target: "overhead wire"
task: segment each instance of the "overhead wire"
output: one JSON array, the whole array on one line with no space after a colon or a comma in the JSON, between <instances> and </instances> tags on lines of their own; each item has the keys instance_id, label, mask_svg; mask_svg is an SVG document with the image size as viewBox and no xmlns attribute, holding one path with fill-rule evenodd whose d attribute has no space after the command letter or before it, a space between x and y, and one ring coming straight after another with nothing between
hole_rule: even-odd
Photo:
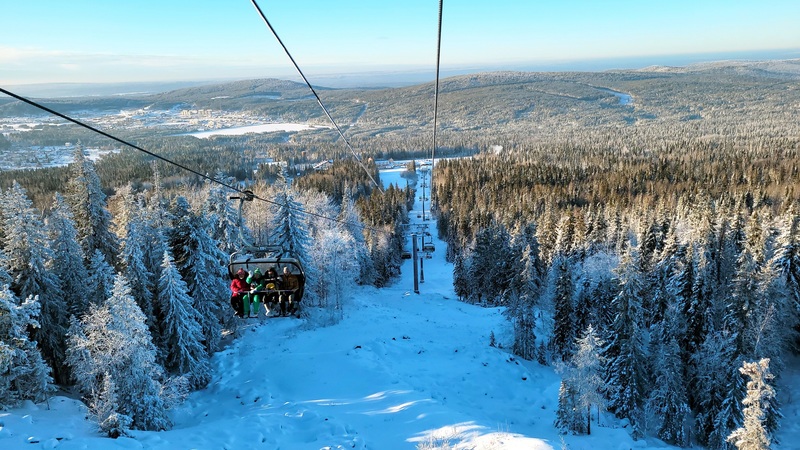
<instances>
[{"instance_id":1,"label":"overhead wire","mask_svg":"<svg viewBox=\"0 0 800 450\"><path fill-rule=\"evenodd\" d=\"M375 179L363 163L361 159L353 148L336 122L331 115L314 88L309 81L295 60L258 4L256 0L251 0L251 2L284 51L291 61L297 71L315 97L318 103L354 157L363 170L366 172L370 179L379 191L383 191L380 185Z\"/></svg>"},{"instance_id":2,"label":"overhead wire","mask_svg":"<svg viewBox=\"0 0 800 450\"><path fill-rule=\"evenodd\" d=\"M439 92L440 70L441 41L442 33L443 0L439 0L438 31L436 65L436 73L434 95L433 133L433 140L431 154L431 168L430 175L431 201L434 201L433 176L435 164L435 153L437 145L437 129L438 107Z\"/></svg>"},{"instance_id":3,"label":"overhead wire","mask_svg":"<svg viewBox=\"0 0 800 450\"><path fill-rule=\"evenodd\" d=\"M80 121L60 112L54 110L39 103L0 87L0 92L34 107L42 110L124 145L144 153L150 156L189 172L197 176L210 182L215 183L243 195L249 195L253 198L271 204L278 206L283 206L301 213L311 216L347 225L355 225L372 231L389 233L388 231L374 228L363 224L354 223L330 217L293 207L289 204L284 204L267 199L256 195L249 191L245 191L218 179L205 174L153 152Z\"/></svg>"}]
</instances>

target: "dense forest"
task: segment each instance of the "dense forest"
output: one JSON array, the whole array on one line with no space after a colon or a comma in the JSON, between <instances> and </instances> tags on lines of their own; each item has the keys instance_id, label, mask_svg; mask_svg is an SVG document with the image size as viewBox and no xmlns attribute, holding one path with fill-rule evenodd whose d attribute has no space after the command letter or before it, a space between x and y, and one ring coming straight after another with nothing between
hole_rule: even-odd
<instances>
[{"instance_id":1,"label":"dense forest","mask_svg":"<svg viewBox=\"0 0 800 450\"><path fill-rule=\"evenodd\" d=\"M744 364L768 359L767 368L778 380L788 358L797 351L800 325L800 238L797 189L800 140L784 139L694 141L644 148L615 146L613 138L581 145L522 146L469 159L439 161L434 172L432 192L440 235L447 241L448 258L455 263L454 286L464 302L503 306L514 329L513 352L525 358L564 367L558 425L566 432L589 433L593 407L605 408L630 422L634 436L655 435L670 443L686 447L697 442L711 449L733 448L727 437L744 424L745 377L739 370ZM779 426L780 389L763 417L768 436Z\"/></svg>"}]
</instances>

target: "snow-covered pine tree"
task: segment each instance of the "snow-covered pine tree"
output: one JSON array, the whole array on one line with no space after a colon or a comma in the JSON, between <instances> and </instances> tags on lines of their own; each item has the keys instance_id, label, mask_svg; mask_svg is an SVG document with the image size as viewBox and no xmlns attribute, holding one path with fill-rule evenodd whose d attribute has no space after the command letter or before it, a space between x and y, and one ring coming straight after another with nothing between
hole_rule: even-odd
<instances>
[{"instance_id":1,"label":"snow-covered pine tree","mask_svg":"<svg viewBox=\"0 0 800 450\"><path fill-rule=\"evenodd\" d=\"M125 216L129 218L125 223L124 235L120 257L122 272L129 283L133 297L147 319L148 326L152 332L156 331L153 302L154 292L153 275L147 268L145 255L149 244L145 233L147 225L146 216L147 212L143 206L141 199L135 195L125 197L122 209Z\"/></svg>"},{"instance_id":2,"label":"snow-covered pine tree","mask_svg":"<svg viewBox=\"0 0 800 450\"><path fill-rule=\"evenodd\" d=\"M557 220L555 211L557 207L551 202L545 203L545 209L540 218L536 226L536 239L539 244L539 256L546 266L552 261L553 255L553 250L556 244L556 232Z\"/></svg>"},{"instance_id":3,"label":"snow-covered pine tree","mask_svg":"<svg viewBox=\"0 0 800 450\"><path fill-rule=\"evenodd\" d=\"M247 242L251 241L249 230L245 229L243 223L239 225L238 218L238 213L233 201L228 198L234 192L229 188L218 184L214 184L209 187L208 195L205 205L205 210L208 214L208 221L209 233L212 239L219 244L220 250L226 254L230 254L236 251L242 244L240 241L240 229ZM227 179L221 174L217 174L217 179L224 179L228 182L232 182L232 179Z\"/></svg>"},{"instance_id":4,"label":"snow-covered pine tree","mask_svg":"<svg viewBox=\"0 0 800 450\"><path fill-rule=\"evenodd\" d=\"M680 350L675 337L669 337L667 342L659 342L653 366L655 382L649 401L659 415L659 421L657 433L658 437L668 443L684 447L689 444L689 432L687 428L690 411L684 373L683 363L680 356Z\"/></svg>"},{"instance_id":5,"label":"snow-covered pine tree","mask_svg":"<svg viewBox=\"0 0 800 450\"><path fill-rule=\"evenodd\" d=\"M600 412L605 409L605 399L602 394L603 386L603 366L605 361L601 353L604 344L590 324L586 329L583 336L576 340L576 351L570 362L574 376L573 386L577 393L577 404L585 421L585 429L587 434L591 434L591 410L594 405L598 411L598 421Z\"/></svg>"},{"instance_id":6,"label":"snow-covered pine tree","mask_svg":"<svg viewBox=\"0 0 800 450\"><path fill-rule=\"evenodd\" d=\"M691 252L693 268L685 270L691 270L692 282L690 294L687 299L685 315L686 319L686 347L690 354L697 352L705 338L713 328L711 320L713 315L714 291L716 278L711 249L705 243L694 243Z\"/></svg>"},{"instance_id":7,"label":"snow-covered pine tree","mask_svg":"<svg viewBox=\"0 0 800 450\"><path fill-rule=\"evenodd\" d=\"M556 231L556 237L553 250L553 260L559 255L571 256L573 252L576 242L574 241L575 235L575 219L571 213L568 212L561 215Z\"/></svg>"},{"instance_id":8,"label":"snow-covered pine tree","mask_svg":"<svg viewBox=\"0 0 800 450\"><path fill-rule=\"evenodd\" d=\"M202 332L200 315L194 306L194 302L188 293L188 288L178 272L169 252L165 252L162 267L162 273L158 288L158 302L164 318L160 324L162 352L166 355L165 360L165 366L167 370L187 377L192 388L201 388L206 386L210 380L209 354L203 344L204 337Z\"/></svg>"},{"instance_id":9,"label":"snow-covered pine tree","mask_svg":"<svg viewBox=\"0 0 800 450\"><path fill-rule=\"evenodd\" d=\"M285 256L291 256L297 258L304 267L309 266L309 262L308 251L311 244L307 225L303 215L304 209L302 204L294 200L294 195L287 189L278 193L275 199L278 208L273 225L273 231L271 239L271 243L282 247Z\"/></svg>"},{"instance_id":10,"label":"snow-covered pine tree","mask_svg":"<svg viewBox=\"0 0 800 450\"><path fill-rule=\"evenodd\" d=\"M592 209L590 214L591 222L587 234L587 245L588 243L587 253L590 255L600 251L608 251L607 239L608 241L607 235L609 227L605 214L605 210L603 204L596 204Z\"/></svg>"},{"instance_id":11,"label":"snow-covered pine tree","mask_svg":"<svg viewBox=\"0 0 800 450\"><path fill-rule=\"evenodd\" d=\"M469 263L471 260L469 249L465 249L460 255L455 258L453 272L453 283L454 291L461 301L466 301L471 296L470 285L470 279L468 274L470 273Z\"/></svg>"},{"instance_id":12,"label":"snow-covered pine tree","mask_svg":"<svg viewBox=\"0 0 800 450\"><path fill-rule=\"evenodd\" d=\"M733 339L730 335L720 332L713 332L708 334L698 351L691 355L691 362L695 369L692 373L696 381L691 385L695 403L695 435L698 442L716 450L724 443L724 437L721 430L716 431L719 420L729 416L723 417L720 413L723 409L723 405L730 386L732 372L731 368L735 368L732 355L733 345Z\"/></svg>"},{"instance_id":13,"label":"snow-covered pine tree","mask_svg":"<svg viewBox=\"0 0 800 450\"><path fill-rule=\"evenodd\" d=\"M646 345L641 327L642 318L641 299L643 295L643 276L639 269L638 255L635 247L628 247L628 251L622 255L617 272L620 284L620 291L614 299L612 306L616 314L608 332L607 345L602 353L607 361L605 377L605 388L609 401L609 409L621 418L627 418L632 426L632 436L636 439L642 437L644 431L640 426L641 416L648 386L647 374L648 368L645 349Z\"/></svg>"},{"instance_id":14,"label":"snow-covered pine tree","mask_svg":"<svg viewBox=\"0 0 800 450\"><path fill-rule=\"evenodd\" d=\"M742 421L742 415L740 399L745 395L745 381L737 370L743 359L754 355L756 346L763 330L771 329L769 315L765 309L773 302L763 297L768 291L762 284L766 260L764 253L764 238L759 216L754 213L746 226L745 237L736 263L729 300L726 306L722 326L731 346L725 354L728 360L725 370L728 376L721 403L713 420L714 426L708 437L709 448L724 448L728 446L726 440L731 431L739 427Z\"/></svg>"},{"instance_id":15,"label":"snow-covered pine tree","mask_svg":"<svg viewBox=\"0 0 800 450\"><path fill-rule=\"evenodd\" d=\"M515 295L504 313L506 317L512 324L514 331L514 342L512 348L513 353L527 360L534 360L536 355L536 336L535 331L536 307L543 288L542 271L538 257L537 252L533 250L530 243L523 249L521 261L523 268L516 281L512 281L512 291Z\"/></svg>"},{"instance_id":16,"label":"snow-covered pine tree","mask_svg":"<svg viewBox=\"0 0 800 450\"><path fill-rule=\"evenodd\" d=\"M225 306L228 290L225 279L226 256L220 249L221 245L208 234L208 222L202 213L196 214L189 209L188 202L182 197L178 197L175 202L175 209L172 214L176 221L170 231L170 247L175 254L180 256L175 258L175 265L187 287L189 296L193 299L195 308L199 314L199 319L203 333L203 341L209 354L217 350L221 339L221 330L220 323L224 320L227 310Z\"/></svg>"},{"instance_id":17,"label":"snow-covered pine tree","mask_svg":"<svg viewBox=\"0 0 800 450\"><path fill-rule=\"evenodd\" d=\"M671 280L680 264L679 253L682 248L679 243L674 228L665 236L662 249L658 254L653 257L652 268L649 278L652 293L651 300L651 310L646 313L646 324L649 326L661 323L665 318L667 309L669 305L674 303L674 293L670 286Z\"/></svg>"},{"instance_id":18,"label":"snow-covered pine tree","mask_svg":"<svg viewBox=\"0 0 800 450\"><path fill-rule=\"evenodd\" d=\"M162 382L163 370L156 362L156 351L143 314L133 298L124 276L118 275L115 281L112 294L102 305L91 305L90 312L79 321L74 320L69 331L69 343L67 358L77 385L90 402L95 401L103 390L105 374L109 374L116 387L118 413L131 417L133 429L152 430L166 430L172 425L165 404L165 386Z\"/></svg>"},{"instance_id":19,"label":"snow-covered pine tree","mask_svg":"<svg viewBox=\"0 0 800 450\"><path fill-rule=\"evenodd\" d=\"M336 216L341 213L341 208L334 204L332 200L325 193L314 190L309 191L292 191L295 196L294 200L303 206L309 237L313 241L319 233L330 228L331 222L328 218ZM259 215L248 215L248 223L252 223L256 220L265 220L265 228L270 228L275 222L275 215L279 212L279 208L273 207L267 208L263 208L265 214ZM277 189L284 189L284 187L280 187L273 185L266 195L273 197ZM271 237L271 232L262 238L261 242L269 242ZM369 229L364 230L368 233Z\"/></svg>"},{"instance_id":20,"label":"snow-covered pine tree","mask_svg":"<svg viewBox=\"0 0 800 450\"><path fill-rule=\"evenodd\" d=\"M658 250L663 243L663 237L660 233L660 228L656 222L650 210L646 210L643 217L641 217L639 225L638 247L640 255L639 257L642 273L648 273L651 271L654 259L657 255Z\"/></svg>"},{"instance_id":21,"label":"snow-covered pine tree","mask_svg":"<svg viewBox=\"0 0 800 450\"><path fill-rule=\"evenodd\" d=\"M359 272L357 267L358 261L352 257L355 243L349 233L336 229L324 231L317 237L317 244L312 249L311 254L318 280L316 284L317 297L320 301L320 305L329 311L330 318L335 321L341 320L343 312L343 304L347 294L353 287Z\"/></svg>"},{"instance_id":22,"label":"snow-covered pine tree","mask_svg":"<svg viewBox=\"0 0 800 450\"><path fill-rule=\"evenodd\" d=\"M47 220L47 226L53 254L53 272L59 279L67 314L80 317L87 311L89 306L87 283L88 272L85 263L86 259L82 249L77 239L77 234L71 211L60 194L56 192L52 211Z\"/></svg>"},{"instance_id":23,"label":"snow-covered pine tree","mask_svg":"<svg viewBox=\"0 0 800 450\"><path fill-rule=\"evenodd\" d=\"M116 276L113 268L107 261L105 257L99 249L96 249L89 262L88 273L88 277L86 283L89 288L88 300L90 304L99 305L103 304L111 295L115 281Z\"/></svg>"},{"instance_id":24,"label":"snow-covered pine tree","mask_svg":"<svg viewBox=\"0 0 800 450\"><path fill-rule=\"evenodd\" d=\"M479 304L502 305L504 301L504 295L508 289L514 274L511 269L513 265L508 256L512 253L510 246L510 236L505 226L493 220L489 225L477 232L471 256L470 273L470 279L472 284L471 291L474 297L470 300Z\"/></svg>"},{"instance_id":25,"label":"snow-covered pine tree","mask_svg":"<svg viewBox=\"0 0 800 450\"><path fill-rule=\"evenodd\" d=\"M1 244L0 247L0 285L10 285L12 281L12 277L8 272L9 267L9 263ZM0 216L0 224L2 224L2 214ZM0 202L2 199L2 195L0 195ZM0 208L0 214L1 214L2 208ZM0 242L2 242L1 238Z\"/></svg>"},{"instance_id":26,"label":"snow-covered pine tree","mask_svg":"<svg viewBox=\"0 0 800 450\"><path fill-rule=\"evenodd\" d=\"M787 328L795 331L789 335L794 348L800 348L800 335L796 331L800 326L798 322L800 316L800 216L791 211L782 221L776 241L776 250L769 264L775 276L773 290L781 290L784 300L784 317L788 324Z\"/></svg>"},{"instance_id":27,"label":"snow-covered pine tree","mask_svg":"<svg viewBox=\"0 0 800 450\"><path fill-rule=\"evenodd\" d=\"M118 412L119 407L117 401L116 386L110 374L106 373L103 376L103 383L100 391L91 401L89 405L89 411L91 416L98 424L101 431L105 433L110 437L115 439L121 436L127 435L127 430L129 430L133 420L128 416Z\"/></svg>"},{"instance_id":28,"label":"snow-covered pine tree","mask_svg":"<svg viewBox=\"0 0 800 450\"><path fill-rule=\"evenodd\" d=\"M739 357L729 362L725 370L727 374L726 386L724 390L720 407L714 419L714 427L708 437L708 446L709 450L725 450L729 448L729 444L725 441L731 432L742 425L742 406L739 400L744 397L745 391L745 381L738 369L743 358Z\"/></svg>"},{"instance_id":29,"label":"snow-covered pine tree","mask_svg":"<svg viewBox=\"0 0 800 450\"><path fill-rule=\"evenodd\" d=\"M9 265L9 272L12 277L11 290L20 298L37 296L42 309L39 318L40 327L33 330L31 338L39 344L42 350L42 355L52 367L55 379L60 382L66 381L67 375L63 364L65 347L64 343L67 324L66 306L58 277L52 271L53 252L49 246L49 240L43 223L34 209L24 189L15 181L6 193L4 201L1 203L4 234L3 246Z\"/></svg>"},{"instance_id":30,"label":"snow-covered pine tree","mask_svg":"<svg viewBox=\"0 0 800 450\"><path fill-rule=\"evenodd\" d=\"M113 224L113 232L121 242L125 240L129 226L131 221L136 219L131 214L135 212L127 205L134 203L138 195L135 191L131 182L116 188L114 195L108 199L110 213L114 219Z\"/></svg>"},{"instance_id":31,"label":"snow-covered pine tree","mask_svg":"<svg viewBox=\"0 0 800 450\"><path fill-rule=\"evenodd\" d=\"M341 211L339 215L339 220L343 225L346 231L353 237L355 254L354 256L358 261L360 272L357 280L359 285L374 285L377 278L377 274L374 263L369 255L364 236L364 225L355 204L351 187L347 185L344 190Z\"/></svg>"},{"instance_id":32,"label":"snow-covered pine tree","mask_svg":"<svg viewBox=\"0 0 800 450\"><path fill-rule=\"evenodd\" d=\"M579 406L579 402L576 388L572 384L575 380L573 375L565 373L560 384L555 425L562 433L585 434L585 421L583 409Z\"/></svg>"},{"instance_id":33,"label":"snow-covered pine tree","mask_svg":"<svg viewBox=\"0 0 800 450\"><path fill-rule=\"evenodd\" d=\"M148 272L152 273L151 284L155 286L160 278L160 271L163 253L167 248L166 231L170 225L171 219L168 209L170 203L163 197L159 174L155 160L153 164L154 176L152 194L146 203L139 198L141 218L140 216L142 238L146 244L144 248L144 262Z\"/></svg>"},{"instance_id":34,"label":"snow-covered pine tree","mask_svg":"<svg viewBox=\"0 0 800 450\"><path fill-rule=\"evenodd\" d=\"M71 175L67 185L66 200L72 210L80 242L85 256L91 258L98 249L112 267L116 265L119 245L117 237L112 231L112 222L111 215L106 208L106 196L102 189L99 177L96 172L94 162L85 157L82 146L77 146L73 154L74 160L69 166Z\"/></svg>"},{"instance_id":35,"label":"snow-covered pine tree","mask_svg":"<svg viewBox=\"0 0 800 450\"><path fill-rule=\"evenodd\" d=\"M553 284L553 305L554 309L553 322L553 334L550 342L556 357L564 361L569 360L573 354L576 335L574 320L574 283L572 277L572 267L568 258L560 253L554 256L549 279Z\"/></svg>"},{"instance_id":36,"label":"snow-covered pine tree","mask_svg":"<svg viewBox=\"0 0 800 450\"><path fill-rule=\"evenodd\" d=\"M277 209L272 226L273 231L270 241L272 245L280 246L283 250L283 256L288 256L296 258L304 268L306 281L304 297L304 301L313 303L315 293L318 289L317 285L320 275L316 271L316 266L308 255L312 247L312 242L304 212L304 206L299 202L295 200L293 192L288 188L279 192L275 199ZM314 246L319 247L318 243L314 241ZM315 239L319 239L318 235Z\"/></svg>"},{"instance_id":37,"label":"snow-covered pine tree","mask_svg":"<svg viewBox=\"0 0 800 450\"><path fill-rule=\"evenodd\" d=\"M742 401L744 417L743 426L733 431L727 438L727 442L734 444L738 450L769 450L772 441L771 434L765 424L766 416L765 412L775 395L775 391L770 384L773 378L769 368L770 359L766 358L756 362L743 362L740 372L751 379L747 383L747 394Z\"/></svg>"},{"instance_id":38,"label":"snow-covered pine tree","mask_svg":"<svg viewBox=\"0 0 800 450\"><path fill-rule=\"evenodd\" d=\"M6 284L0 284L0 410L14 407L24 400L43 401L50 392L55 390L52 385L51 370L45 362L36 343L28 338L27 329L40 327L36 318L39 314L40 304L35 297L29 298L20 305L17 299Z\"/></svg>"},{"instance_id":39,"label":"snow-covered pine tree","mask_svg":"<svg viewBox=\"0 0 800 450\"><path fill-rule=\"evenodd\" d=\"M383 225L381 226L373 226L371 230L367 230L367 235L365 236L368 252L376 270L376 276L375 287L382 287L391 282L392 278L399 274L399 257L398 253L395 249L395 241L392 237L393 230L390 225Z\"/></svg>"},{"instance_id":40,"label":"snow-covered pine tree","mask_svg":"<svg viewBox=\"0 0 800 450\"><path fill-rule=\"evenodd\" d=\"M753 310L760 302L759 298L762 293L759 282L759 264L751 246L745 245L737 260L735 276L733 276L731 293L726 306L722 327L732 336L734 344L734 357L747 356L752 355L754 349L756 333L753 317Z\"/></svg>"}]
</instances>

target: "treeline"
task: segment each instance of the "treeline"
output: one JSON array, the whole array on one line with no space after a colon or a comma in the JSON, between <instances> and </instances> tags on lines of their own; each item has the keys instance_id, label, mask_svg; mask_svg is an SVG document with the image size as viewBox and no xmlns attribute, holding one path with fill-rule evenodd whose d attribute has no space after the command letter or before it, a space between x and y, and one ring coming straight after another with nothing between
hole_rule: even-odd
<instances>
[{"instance_id":1,"label":"treeline","mask_svg":"<svg viewBox=\"0 0 800 450\"><path fill-rule=\"evenodd\" d=\"M535 147L467 160L440 161L432 177L439 232L448 245L448 259L454 262L454 286L459 297L468 302L504 306L515 335L511 350L525 358L564 366L557 425L566 432L589 433L594 405L631 422L633 436L655 435L669 443L686 447L698 443L712 449L734 448L727 436L744 425L745 378L738 370L747 362L769 359L768 368L779 378L788 356L797 350L800 306L800 217L797 213L797 140L778 139L741 145L735 142L694 142L652 150L607 148L601 145ZM779 423L780 388L759 423L771 438Z\"/></svg>"},{"instance_id":2,"label":"treeline","mask_svg":"<svg viewBox=\"0 0 800 450\"><path fill-rule=\"evenodd\" d=\"M330 133L271 133L243 136L217 136L206 140L187 136L169 136L147 130L114 130L117 136L148 151L205 175L225 174L237 181L247 180L273 182L279 177L282 170L280 166L268 162L287 163L289 173L315 174L308 166L326 160L338 161L352 159L352 153L343 145L333 141ZM115 189L130 183L139 188L148 184L152 173L151 164L157 158L73 126L44 125L40 129L10 135L7 145L0 137L0 146L61 146L68 142L86 147L121 151L104 155L96 165L105 193L111 196ZM7 190L15 180L24 188L36 208L45 209L51 204L53 192L61 192L68 181L68 172L63 166L31 170L0 171L0 188ZM422 139L401 138L358 140L352 142L365 164L370 164L377 180L377 170L371 160L405 159L430 157L430 142ZM203 183L201 178L173 165L162 165L161 169L164 187ZM437 149L437 157L466 156L476 152L476 148L454 147ZM341 184L337 193L330 189L325 190L341 201Z\"/></svg>"}]
</instances>

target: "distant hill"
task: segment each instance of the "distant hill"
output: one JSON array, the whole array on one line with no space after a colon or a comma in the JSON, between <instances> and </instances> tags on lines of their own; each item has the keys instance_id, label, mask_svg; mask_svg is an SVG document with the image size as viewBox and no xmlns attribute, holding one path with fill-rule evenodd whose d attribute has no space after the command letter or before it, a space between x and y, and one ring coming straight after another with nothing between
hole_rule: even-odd
<instances>
[{"instance_id":1,"label":"distant hill","mask_svg":"<svg viewBox=\"0 0 800 450\"><path fill-rule=\"evenodd\" d=\"M721 61L709 63L700 63L682 67L651 66L639 70L642 72L683 73L698 72L736 74L770 78L789 79L800 79L800 59L794 59L790 60L760 61Z\"/></svg>"},{"instance_id":2,"label":"distant hill","mask_svg":"<svg viewBox=\"0 0 800 450\"><path fill-rule=\"evenodd\" d=\"M691 122L685 137L729 134L731 127L748 127L748 123L770 119L774 126L794 131L798 126L794 112L800 103L797 81L800 77L800 59L759 62L724 61L680 67L650 67L638 70L619 70L600 72L490 72L448 77L440 81L439 123L443 139L467 141L525 136L529 139L546 139L594 130L642 130L674 124L685 128ZM103 114L131 108L176 109L207 109L245 112L270 122L303 122L329 125L328 119L307 87L303 83L274 79L259 79L185 87L158 93L103 97L55 98L43 102L59 111ZM432 128L434 84L429 82L406 87L334 89L322 86L314 86L338 124L346 128L351 138L408 138L428 136ZM39 113L14 101L0 102L0 117Z\"/></svg>"}]
</instances>

